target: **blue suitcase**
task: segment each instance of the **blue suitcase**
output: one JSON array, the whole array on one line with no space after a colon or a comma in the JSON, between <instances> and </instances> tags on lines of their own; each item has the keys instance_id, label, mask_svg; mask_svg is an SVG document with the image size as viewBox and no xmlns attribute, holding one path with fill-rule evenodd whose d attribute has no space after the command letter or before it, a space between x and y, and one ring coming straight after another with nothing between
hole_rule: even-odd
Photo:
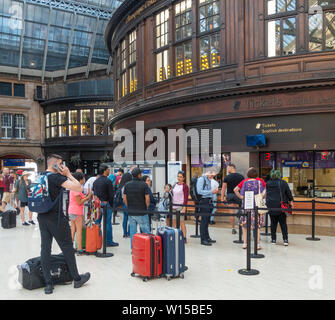
<instances>
[{"instance_id":1,"label":"blue suitcase","mask_svg":"<svg viewBox=\"0 0 335 320\"><path fill-rule=\"evenodd\" d=\"M185 264L185 249L184 238L183 234L181 230L168 227L161 227L158 229L158 233L162 238L162 253L163 271L163 275L167 277L167 280L170 280L171 278L178 277L184 278Z\"/></svg>"}]
</instances>

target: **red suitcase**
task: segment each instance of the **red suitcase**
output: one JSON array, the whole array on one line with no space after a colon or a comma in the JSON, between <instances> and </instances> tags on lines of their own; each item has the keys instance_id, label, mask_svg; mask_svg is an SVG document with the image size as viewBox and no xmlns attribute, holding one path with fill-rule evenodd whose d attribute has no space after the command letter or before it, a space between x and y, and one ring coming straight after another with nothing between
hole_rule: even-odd
<instances>
[{"instance_id":1,"label":"red suitcase","mask_svg":"<svg viewBox=\"0 0 335 320\"><path fill-rule=\"evenodd\" d=\"M161 276L162 274L162 241L161 237L156 235L150 234L143 234L139 233L134 235L133 240L132 256L133 272L131 275L134 276L137 274L143 277L143 281L148 281L148 279Z\"/></svg>"}]
</instances>

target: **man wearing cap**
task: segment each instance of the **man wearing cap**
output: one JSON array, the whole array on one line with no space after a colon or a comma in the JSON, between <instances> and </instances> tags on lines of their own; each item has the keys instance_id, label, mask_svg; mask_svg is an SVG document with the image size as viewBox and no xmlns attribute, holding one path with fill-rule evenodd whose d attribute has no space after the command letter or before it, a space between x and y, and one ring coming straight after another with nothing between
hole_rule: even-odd
<instances>
[{"instance_id":1,"label":"man wearing cap","mask_svg":"<svg viewBox=\"0 0 335 320\"><path fill-rule=\"evenodd\" d=\"M23 171L21 177L17 179L17 180L14 187L14 192L17 196L17 198L20 203L20 212L22 224L24 226L29 226L30 224L35 225L35 224L32 218L32 213L33 212L29 211L29 217L28 224L25 220L25 207L28 206L28 191L29 186L31 183L29 179L28 179L31 173L27 171Z\"/></svg>"},{"instance_id":2,"label":"man wearing cap","mask_svg":"<svg viewBox=\"0 0 335 320\"><path fill-rule=\"evenodd\" d=\"M141 180L142 176L141 170L138 168L133 168L132 173L133 179L125 184L123 194L123 198L125 206L128 207L129 225L130 229L131 247L132 249L132 243L133 237L137 232L138 224L142 233L150 233L150 229L149 220L148 214L145 213L150 203L150 191L148 186L145 182Z\"/></svg>"}]
</instances>

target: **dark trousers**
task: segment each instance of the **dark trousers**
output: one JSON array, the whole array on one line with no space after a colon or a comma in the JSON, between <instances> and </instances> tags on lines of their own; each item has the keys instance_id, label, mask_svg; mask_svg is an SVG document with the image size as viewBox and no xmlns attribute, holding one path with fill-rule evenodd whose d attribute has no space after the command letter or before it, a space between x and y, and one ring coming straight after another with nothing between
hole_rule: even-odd
<instances>
[{"instance_id":1,"label":"dark trousers","mask_svg":"<svg viewBox=\"0 0 335 320\"><path fill-rule=\"evenodd\" d=\"M200 205L199 212L200 213L204 213L208 214L206 215L201 216L200 231L201 242L206 241L209 239L210 239L208 228L210 219L211 211L212 213L212 208L211 199L209 198L204 198L203 200L202 198L199 204Z\"/></svg>"},{"instance_id":2,"label":"dark trousers","mask_svg":"<svg viewBox=\"0 0 335 320\"><path fill-rule=\"evenodd\" d=\"M65 216L61 216L59 226L58 223L57 214L47 214L43 216L43 214L39 214L38 219L41 236L41 263L42 269L46 284L52 284L50 260L53 237L56 240L62 252L67 263L72 276L73 276L74 280L79 280L80 278L77 268L75 256L69 223Z\"/></svg>"},{"instance_id":3,"label":"dark trousers","mask_svg":"<svg viewBox=\"0 0 335 320\"><path fill-rule=\"evenodd\" d=\"M270 213L271 227L271 236L272 240L276 240L276 232L278 223L279 223L282 231L283 239L284 240L288 240L288 230L286 220L286 216L285 214L275 215L271 215Z\"/></svg>"}]
</instances>

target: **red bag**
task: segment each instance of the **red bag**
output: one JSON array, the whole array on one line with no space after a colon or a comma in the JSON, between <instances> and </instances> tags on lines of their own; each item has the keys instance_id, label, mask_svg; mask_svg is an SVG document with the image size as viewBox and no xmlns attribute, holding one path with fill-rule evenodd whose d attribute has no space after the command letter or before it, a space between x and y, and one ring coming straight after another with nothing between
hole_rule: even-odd
<instances>
[{"instance_id":1,"label":"red bag","mask_svg":"<svg viewBox=\"0 0 335 320\"><path fill-rule=\"evenodd\" d=\"M91 227L87 227L86 232L86 252L89 253L94 253L101 249L102 245L102 235L100 229L98 225L92 225Z\"/></svg>"},{"instance_id":2,"label":"red bag","mask_svg":"<svg viewBox=\"0 0 335 320\"><path fill-rule=\"evenodd\" d=\"M150 278L159 277L162 273L162 241L161 237L151 234L141 234L139 233L134 235L133 239L132 258L133 270L132 277L136 274L143 276L145 281Z\"/></svg>"},{"instance_id":3,"label":"red bag","mask_svg":"<svg viewBox=\"0 0 335 320\"><path fill-rule=\"evenodd\" d=\"M280 195L281 201L281 208L284 209L292 209L292 207L290 203L283 201L282 193L281 188L281 183L279 182ZM293 215L292 214L292 210L287 210L289 211L283 211L283 213L287 216Z\"/></svg>"}]
</instances>

